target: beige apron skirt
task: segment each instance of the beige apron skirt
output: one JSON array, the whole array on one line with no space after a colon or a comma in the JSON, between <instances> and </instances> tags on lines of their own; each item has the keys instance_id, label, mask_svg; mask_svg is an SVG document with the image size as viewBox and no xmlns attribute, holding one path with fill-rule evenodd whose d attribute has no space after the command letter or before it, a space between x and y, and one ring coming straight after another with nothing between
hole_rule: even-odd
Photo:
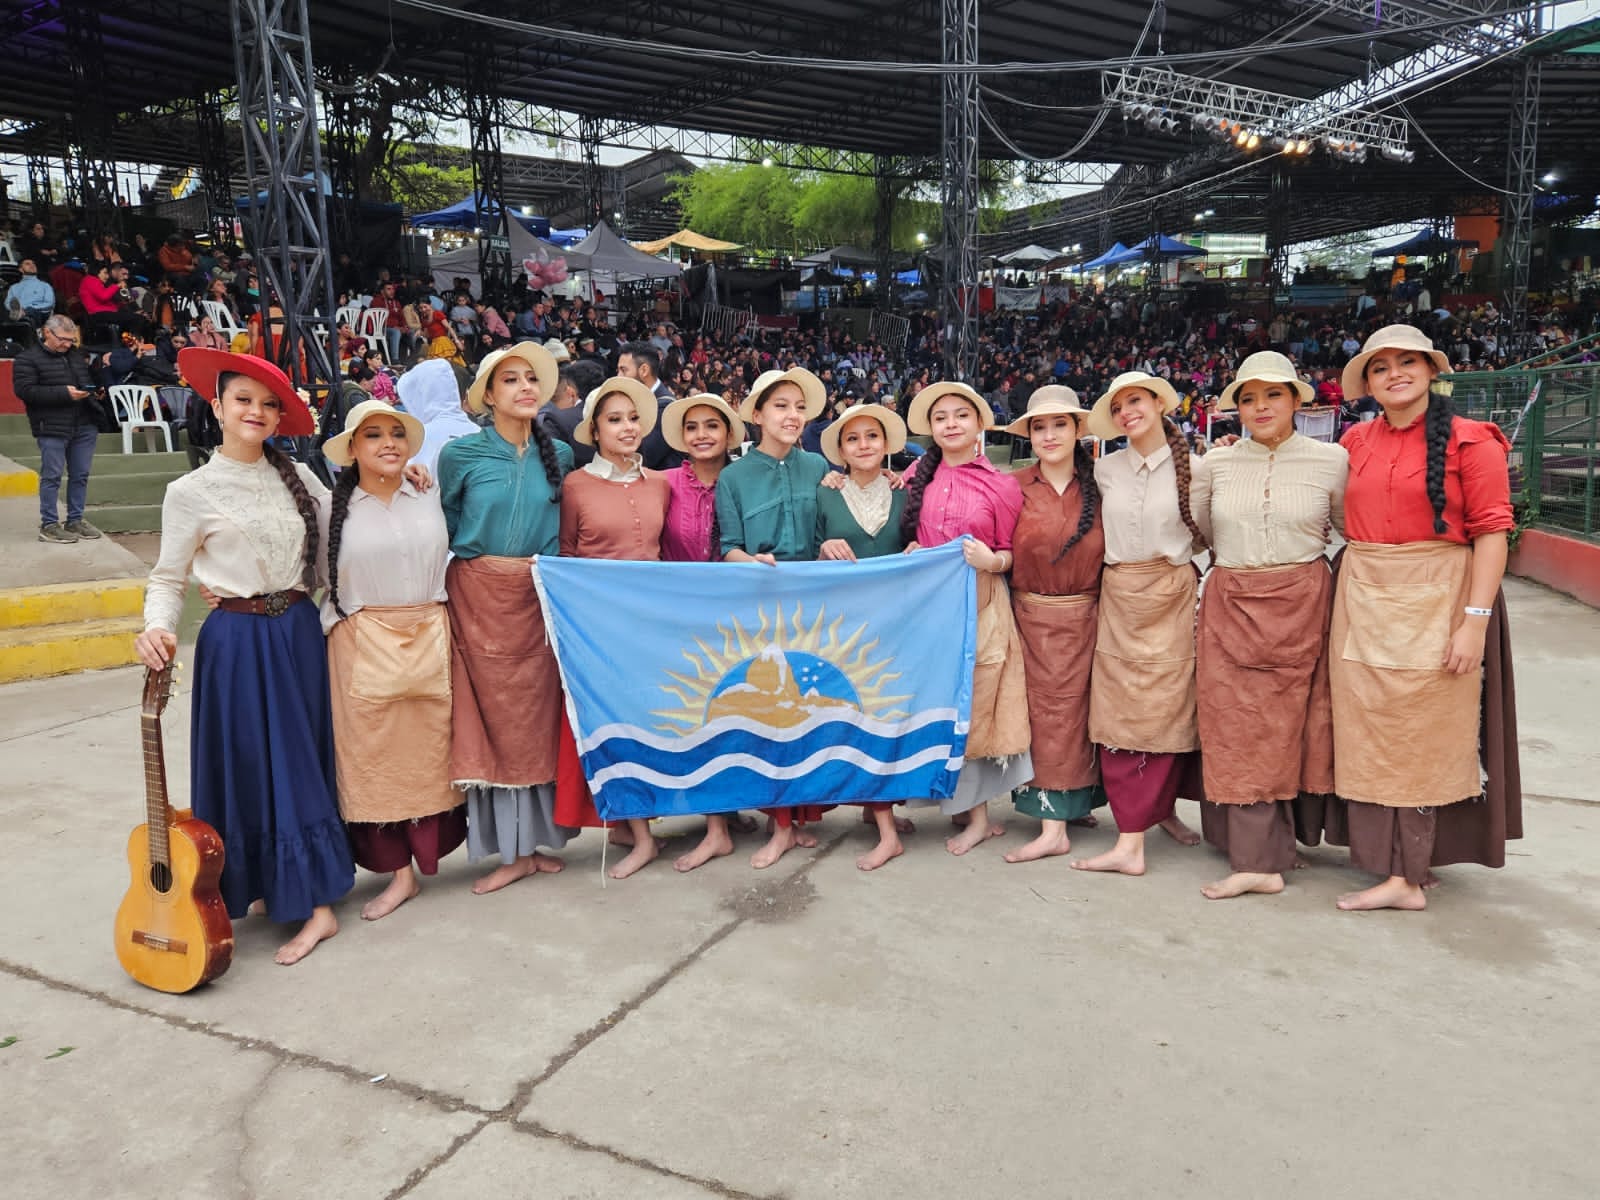
<instances>
[{"instance_id":1,"label":"beige apron skirt","mask_svg":"<svg viewBox=\"0 0 1600 1200\"><path fill-rule=\"evenodd\" d=\"M965 752L967 758L1004 758L1028 753L1031 741L1023 647L1013 614L1008 585L1002 576L987 572L977 572L977 641L969 733Z\"/></svg>"},{"instance_id":2,"label":"beige apron skirt","mask_svg":"<svg viewBox=\"0 0 1600 1200\"><path fill-rule=\"evenodd\" d=\"M453 809L462 803L463 795L451 786L451 639L445 604L433 602L413 606L367 607L338 622L329 633L327 642L340 810L346 822L380 823L412 820Z\"/></svg>"},{"instance_id":3,"label":"beige apron skirt","mask_svg":"<svg viewBox=\"0 0 1600 1200\"><path fill-rule=\"evenodd\" d=\"M1143 562L1108 565L1103 573L1090 692L1089 735L1094 742L1113 749L1180 754L1199 748L1196 719L1195 630L1196 570L1191 564L1174 565L1162 558Z\"/></svg>"},{"instance_id":4,"label":"beige apron skirt","mask_svg":"<svg viewBox=\"0 0 1600 1200\"><path fill-rule=\"evenodd\" d=\"M1091 787L1100 781L1095 752L1088 733L1089 693L1097 632L1097 597L1090 595L1046 595L1029 592L1014 592L1012 606L1022 646L1034 773L1031 787L1062 791Z\"/></svg>"},{"instance_id":5,"label":"beige apron skirt","mask_svg":"<svg viewBox=\"0 0 1600 1200\"><path fill-rule=\"evenodd\" d=\"M1459 675L1441 669L1449 640L1464 618L1472 557L1470 547L1440 540L1396 545L1349 543L1340 565L1329 644L1337 793L1344 799L1397 808L1420 808L1452 804L1481 796L1479 740L1482 671Z\"/></svg>"}]
</instances>

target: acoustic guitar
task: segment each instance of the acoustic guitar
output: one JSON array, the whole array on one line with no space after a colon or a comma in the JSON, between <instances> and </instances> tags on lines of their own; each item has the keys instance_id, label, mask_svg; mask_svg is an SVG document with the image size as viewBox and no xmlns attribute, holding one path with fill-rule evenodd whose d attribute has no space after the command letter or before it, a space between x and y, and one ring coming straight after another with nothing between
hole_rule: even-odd
<instances>
[{"instance_id":1,"label":"acoustic guitar","mask_svg":"<svg viewBox=\"0 0 1600 1200\"><path fill-rule=\"evenodd\" d=\"M186 993L222 975L230 965L233 947L232 926L218 888L225 848L215 829L186 810L174 810L168 799L160 717L170 696L174 665L171 661L161 672L146 670L141 707L141 720L147 811L146 823L132 830L127 849L132 881L115 917L115 949L121 965L135 981L167 993Z\"/></svg>"}]
</instances>

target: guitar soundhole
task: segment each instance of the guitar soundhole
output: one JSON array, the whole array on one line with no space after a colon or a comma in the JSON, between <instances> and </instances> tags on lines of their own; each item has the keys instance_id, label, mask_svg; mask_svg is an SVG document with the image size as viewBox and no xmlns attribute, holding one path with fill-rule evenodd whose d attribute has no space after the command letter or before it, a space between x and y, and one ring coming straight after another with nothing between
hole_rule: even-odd
<instances>
[{"instance_id":1,"label":"guitar soundhole","mask_svg":"<svg viewBox=\"0 0 1600 1200\"><path fill-rule=\"evenodd\" d=\"M173 878L170 866L160 863L153 863L150 868L149 879L152 886L158 893L165 894L170 891L173 884Z\"/></svg>"}]
</instances>

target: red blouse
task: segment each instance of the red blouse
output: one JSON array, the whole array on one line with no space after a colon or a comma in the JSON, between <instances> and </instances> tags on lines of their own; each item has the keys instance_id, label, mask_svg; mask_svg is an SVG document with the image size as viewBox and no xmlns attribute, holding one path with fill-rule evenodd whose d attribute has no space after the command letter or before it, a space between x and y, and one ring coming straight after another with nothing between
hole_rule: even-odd
<instances>
[{"instance_id":1,"label":"red blouse","mask_svg":"<svg viewBox=\"0 0 1600 1200\"><path fill-rule=\"evenodd\" d=\"M1022 506L1022 490L1015 477L999 471L982 453L960 467L941 462L925 487L916 540L923 547L937 546L966 535L973 536L993 550L1011 549L1013 534Z\"/></svg>"},{"instance_id":2,"label":"red blouse","mask_svg":"<svg viewBox=\"0 0 1600 1200\"><path fill-rule=\"evenodd\" d=\"M1508 463L1510 444L1498 426L1456 416L1447 446L1445 465L1445 534L1434 533L1433 512L1427 495L1425 420L1420 418L1405 430L1395 429L1382 416L1348 430L1341 442L1350 456L1350 472L1345 501L1345 534L1348 540L1379 544L1400 544L1437 539L1464 544L1483 534L1511 530L1515 523L1510 498Z\"/></svg>"}]
</instances>

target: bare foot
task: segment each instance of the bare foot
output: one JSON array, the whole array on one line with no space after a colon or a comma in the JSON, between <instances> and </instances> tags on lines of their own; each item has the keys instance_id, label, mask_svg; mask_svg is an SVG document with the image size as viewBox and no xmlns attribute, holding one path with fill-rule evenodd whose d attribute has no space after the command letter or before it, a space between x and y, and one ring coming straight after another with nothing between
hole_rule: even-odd
<instances>
[{"instance_id":1,"label":"bare foot","mask_svg":"<svg viewBox=\"0 0 1600 1200\"><path fill-rule=\"evenodd\" d=\"M1391 877L1376 885L1363 891L1348 893L1340 896L1337 901L1337 908L1347 911L1362 911L1389 908L1413 911L1423 910L1428 906L1422 886L1408 883L1403 877Z\"/></svg>"},{"instance_id":2,"label":"bare foot","mask_svg":"<svg viewBox=\"0 0 1600 1200\"><path fill-rule=\"evenodd\" d=\"M627 823L611 826L608 836L609 844L622 847L632 847L635 843L634 833Z\"/></svg>"},{"instance_id":3,"label":"bare foot","mask_svg":"<svg viewBox=\"0 0 1600 1200\"><path fill-rule=\"evenodd\" d=\"M247 909L247 915L264 915L266 912L266 905L264 899L257 898L250 903Z\"/></svg>"},{"instance_id":4,"label":"bare foot","mask_svg":"<svg viewBox=\"0 0 1600 1200\"><path fill-rule=\"evenodd\" d=\"M895 831L899 834L909 834L915 832L915 826L913 820L907 817L895 816L893 820ZM862 823L868 825L875 825L875 814L864 808L862 818Z\"/></svg>"},{"instance_id":5,"label":"bare foot","mask_svg":"<svg viewBox=\"0 0 1600 1200\"><path fill-rule=\"evenodd\" d=\"M1070 865L1075 870L1116 873L1141 877L1145 872L1144 845L1144 834L1120 834L1117 841L1111 849L1099 855L1086 859L1072 861Z\"/></svg>"},{"instance_id":6,"label":"bare foot","mask_svg":"<svg viewBox=\"0 0 1600 1200\"><path fill-rule=\"evenodd\" d=\"M1066 823L1070 826L1074 826L1084 828L1097 828L1099 825L1098 817L1091 813L1082 817L1071 819Z\"/></svg>"},{"instance_id":7,"label":"bare foot","mask_svg":"<svg viewBox=\"0 0 1600 1200\"><path fill-rule=\"evenodd\" d=\"M737 812L728 815L726 819L729 829L732 833L749 834L757 832L760 825L755 817L742 812Z\"/></svg>"},{"instance_id":8,"label":"bare foot","mask_svg":"<svg viewBox=\"0 0 1600 1200\"><path fill-rule=\"evenodd\" d=\"M797 826L793 828L795 845L804 848L814 848L818 843L818 838L803 827Z\"/></svg>"},{"instance_id":9,"label":"bare foot","mask_svg":"<svg viewBox=\"0 0 1600 1200\"><path fill-rule=\"evenodd\" d=\"M1423 880L1420 886L1424 890L1431 890L1439 887L1442 881L1430 870L1426 872Z\"/></svg>"},{"instance_id":10,"label":"bare foot","mask_svg":"<svg viewBox=\"0 0 1600 1200\"><path fill-rule=\"evenodd\" d=\"M562 858L537 852L531 856L537 873L559 873L564 869L565 863Z\"/></svg>"},{"instance_id":11,"label":"bare foot","mask_svg":"<svg viewBox=\"0 0 1600 1200\"><path fill-rule=\"evenodd\" d=\"M731 854L734 848L727 822L708 819L706 833L695 849L677 858L673 867L680 872L690 872L715 858Z\"/></svg>"},{"instance_id":12,"label":"bare foot","mask_svg":"<svg viewBox=\"0 0 1600 1200\"><path fill-rule=\"evenodd\" d=\"M1043 858L1068 854L1071 844L1066 822L1056 821L1045 821L1040 834L1022 847L1004 856L1005 861L1012 864L1036 861Z\"/></svg>"},{"instance_id":13,"label":"bare foot","mask_svg":"<svg viewBox=\"0 0 1600 1200\"><path fill-rule=\"evenodd\" d=\"M338 932L338 922L331 908L327 906L318 906L293 939L279 948L275 956L275 962L280 965L292 965L302 960L322 941L332 937Z\"/></svg>"},{"instance_id":14,"label":"bare foot","mask_svg":"<svg viewBox=\"0 0 1600 1200\"><path fill-rule=\"evenodd\" d=\"M857 857L856 864L859 870L868 872L878 869L903 853L903 847L897 835L891 835L890 837L881 839L872 851Z\"/></svg>"},{"instance_id":15,"label":"bare foot","mask_svg":"<svg viewBox=\"0 0 1600 1200\"><path fill-rule=\"evenodd\" d=\"M961 829L966 828L969 824L971 820L971 816L970 812L953 814L951 820L951 825L956 828Z\"/></svg>"},{"instance_id":16,"label":"bare foot","mask_svg":"<svg viewBox=\"0 0 1600 1200\"><path fill-rule=\"evenodd\" d=\"M1285 889L1282 873L1267 873L1235 872L1226 878L1200 888L1203 895L1212 900L1230 898L1250 893L1265 894L1279 894Z\"/></svg>"},{"instance_id":17,"label":"bare foot","mask_svg":"<svg viewBox=\"0 0 1600 1200\"><path fill-rule=\"evenodd\" d=\"M628 855L608 870L607 875L614 880L621 880L631 876L659 856L659 844L654 837L647 835L641 839L637 839L633 849Z\"/></svg>"},{"instance_id":18,"label":"bare foot","mask_svg":"<svg viewBox=\"0 0 1600 1200\"><path fill-rule=\"evenodd\" d=\"M1201 840L1200 835L1188 826L1176 815L1160 822L1160 827L1166 834L1179 844L1186 846L1194 846L1199 844Z\"/></svg>"},{"instance_id":19,"label":"bare foot","mask_svg":"<svg viewBox=\"0 0 1600 1200\"><path fill-rule=\"evenodd\" d=\"M967 814L969 822L960 834L947 839L945 849L954 856L963 856L975 847L988 839L1005 835L1005 828L1003 824L989 822L985 805L981 805Z\"/></svg>"},{"instance_id":20,"label":"bare foot","mask_svg":"<svg viewBox=\"0 0 1600 1200\"><path fill-rule=\"evenodd\" d=\"M383 892L369 901L361 909L362 920L376 921L390 914L402 904L418 895L421 889L410 866L396 872Z\"/></svg>"},{"instance_id":21,"label":"bare foot","mask_svg":"<svg viewBox=\"0 0 1600 1200\"><path fill-rule=\"evenodd\" d=\"M751 866L757 869L764 869L777 863L786 852L800 844L797 830L792 826L786 827L774 825L771 837L765 846L751 857ZM815 844L814 837L811 844Z\"/></svg>"},{"instance_id":22,"label":"bare foot","mask_svg":"<svg viewBox=\"0 0 1600 1200\"><path fill-rule=\"evenodd\" d=\"M535 855L520 856L508 863L503 864L475 882L472 887L473 894L483 895L497 891L528 875L539 873Z\"/></svg>"}]
</instances>

